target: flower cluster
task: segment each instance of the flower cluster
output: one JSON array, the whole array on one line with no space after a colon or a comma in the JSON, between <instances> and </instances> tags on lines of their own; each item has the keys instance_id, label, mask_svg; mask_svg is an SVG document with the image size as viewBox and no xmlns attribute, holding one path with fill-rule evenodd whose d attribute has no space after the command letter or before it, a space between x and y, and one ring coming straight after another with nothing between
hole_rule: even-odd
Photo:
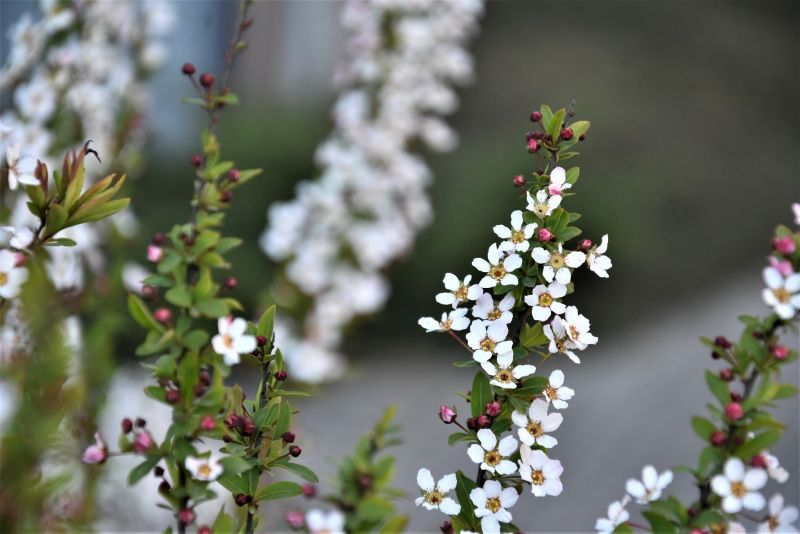
<instances>
[{"instance_id":1,"label":"flower cluster","mask_svg":"<svg viewBox=\"0 0 800 534\"><path fill-rule=\"evenodd\" d=\"M287 525L294 530L308 531L312 534L342 534L346 532L402 532L407 522L407 517L398 514L393 502L401 492L391 485L396 462L395 457L383 454L387 448L399 444L400 440L397 436L399 429L393 422L396 411L396 406L389 406L367 435L363 436L357 441L352 455L343 459L339 464L335 493L328 495L318 493L317 485L309 484L303 485L303 495L308 500L316 500L327 504L325 508L312 508L304 513L294 510L287 512L284 517ZM316 477L310 482L317 482Z\"/></svg>"},{"instance_id":2,"label":"flower cluster","mask_svg":"<svg viewBox=\"0 0 800 534\"><path fill-rule=\"evenodd\" d=\"M465 348L472 359L456 363L460 367L480 366L467 397L472 412L464 427L458 420L455 408L441 406L440 417L444 423L457 425L462 431L450 436L450 444L468 442L467 457L479 467L478 480L472 481L460 472L445 477L435 486L428 470L421 469L417 479L423 492L416 504L450 515L450 526L457 531L516 532L510 510L520 497L518 490L527 483L534 497L557 496L562 492L562 463L549 457L550 450L559 443L553 434L559 427L574 390L564 386L564 372L556 368L547 376L536 376L537 367L527 362L533 354L545 361L558 353L579 364L578 353L599 340L590 332L590 321L564 299L573 292L575 270L585 265L603 278L612 264L606 255L607 235L596 245L587 239L568 244L582 232L572 225L580 216L561 207L579 178L579 167L565 169L559 163L577 154L569 150L585 136L590 124L586 121L571 122L574 107L553 112L547 105L531 115L537 131L527 133L528 149L538 160L538 169L528 181L521 174L513 180L527 203L525 210L512 211L509 224L493 227L498 240L489 246L486 256L471 262L480 275L461 278L449 273L444 276L444 291L436 296L436 301L448 307L440 320L425 316L418 323L428 331L446 332ZM457 500L447 495L455 488Z\"/></svg>"},{"instance_id":3,"label":"flower cluster","mask_svg":"<svg viewBox=\"0 0 800 534\"><path fill-rule=\"evenodd\" d=\"M765 285L763 300L773 313L764 319L748 316L739 317L746 326L737 344L723 336L702 340L711 350L711 357L726 364L718 373L706 371L706 382L717 403L709 406L711 418L696 416L691 421L695 433L706 443L696 467L680 466L680 470L691 473L699 490L699 498L687 507L674 496L662 497L662 492L672 479L671 470L659 475L652 466L644 467L643 481L629 480L625 498L610 505L607 517L598 519L595 526L599 533L634 532L626 506L632 497L647 508L641 513L654 532L690 531L694 534L723 532L742 533L755 530L748 522L757 523L758 533L797 532L798 508L793 506L784 507L783 495L776 493L767 501L762 492L771 479L780 484L785 483L790 476L768 449L780 439L784 424L774 418L768 410L776 400L797 396L798 387L780 382L781 368L797 359L798 353L780 342L780 332L789 329L796 329L800 306L800 233L778 225L773 240L773 250L763 274ZM800 227L800 204L794 204L795 222Z\"/></svg>"},{"instance_id":4,"label":"flower cluster","mask_svg":"<svg viewBox=\"0 0 800 534\"><path fill-rule=\"evenodd\" d=\"M450 150L455 144L455 135L440 117L455 110L458 98L451 86L465 82L472 74L471 60L463 46L475 32L483 0L448 1L444 0L349 0L344 4L342 19L349 36L347 43L348 61L339 70L336 83L343 89L333 109L334 131L317 151L316 160L321 170L318 179L299 183L295 200L274 204L268 211L268 226L260 243L271 260L283 263L283 274L274 290L283 308L291 307L296 321L279 324L279 337L290 365L298 361L294 374L300 379L311 382L334 379L343 372L343 361L338 351L344 329L354 318L378 311L388 298L389 287L384 270L411 248L417 232L431 221L431 211L426 190L432 176L423 159L411 150L417 141L436 151Z\"/></svg>"}]
</instances>

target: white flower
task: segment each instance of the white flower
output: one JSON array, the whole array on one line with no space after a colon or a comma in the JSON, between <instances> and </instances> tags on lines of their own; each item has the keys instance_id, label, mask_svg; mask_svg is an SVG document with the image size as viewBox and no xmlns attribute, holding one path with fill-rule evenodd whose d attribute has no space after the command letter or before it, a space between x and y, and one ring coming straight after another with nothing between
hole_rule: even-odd
<instances>
[{"instance_id":1,"label":"white flower","mask_svg":"<svg viewBox=\"0 0 800 534\"><path fill-rule=\"evenodd\" d=\"M332 510L326 513L318 509L311 509L306 513L305 522L307 527L311 534L344 534L346 518L339 510Z\"/></svg>"},{"instance_id":2,"label":"white flower","mask_svg":"<svg viewBox=\"0 0 800 534\"><path fill-rule=\"evenodd\" d=\"M542 247L537 247L532 250L532 257L536 263L543 265L542 275L548 283L553 282L554 279L561 284L568 285L571 280L571 269L577 268L584 263L586 256L583 252L577 251L573 251L565 255L560 244L557 251L549 251Z\"/></svg>"},{"instance_id":3,"label":"white flower","mask_svg":"<svg viewBox=\"0 0 800 534\"><path fill-rule=\"evenodd\" d=\"M449 312L443 312L440 322L431 317L424 317L419 319L418 323L421 327L425 328L427 332L442 332L450 330L458 331L466 329L470 324L470 320L466 317L467 311L465 308L458 308Z\"/></svg>"},{"instance_id":4,"label":"white flower","mask_svg":"<svg viewBox=\"0 0 800 534\"><path fill-rule=\"evenodd\" d=\"M572 184L566 182L566 173L564 168L558 166L553 169L550 175L550 183L548 187L548 193L551 195L561 195L563 191L571 188Z\"/></svg>"},{"instance_id":5,"label":"white flower","mask_svg":"<svg viewBox=\"0 0 800 534\"><path fill-rule=\"evenodd\" d=\"M489 249L487 255L488 261L482 258L475 258L471 264L479 271L487 274L480 282L480 286L487 289L494 287L499 283L506 286L518 284L518 278L511 273L522 266L522 258L514 252L503 259L501 251L496 244L492 244Z\"/></svg>"},{"instance_id":6,"label":"white flower","mask_svg":"<svg viewBox=\"0 0 800 534\"><path fill-rule=\"evenodd\" d=\"M474 317L490 322L498 321L507 324L511 323L513 316L512 310L516 301L511 293L506 294L499 303L495 302L490 293L483 293L478 299L472 309L472 313Z\"/></svg>"},{"instance_id":7,"label":"white flower","mask_svg":"<svg viewBox=\"0 0 800 534\"><path fill-rule=\"evenodd\" d=\"M531 311L533 318L539 321L546 321L553 314L563 314L566 309L566 305L556 300L565 296L567 292L566 286L557 282L552 282L548 286L538 285L533 289L532 294L525 297L525 303L531 307Z\"/></svg>"},{"instance_id":8,"label":"white flower","mask_svg":"<svg viewBox=\"0 0 800 534\"><path fill-rule=\"evenodd\" d=\"M626 491L633 497L637 499L637 503L644 504L659 499L663 490L672 482L673 474L669 469L659 475L655 467L648 465L643 468L642 473L642 481L634 479L629 479L626 484Z\"/></svg>"},{"instance_id":9,"label":"white flower","mask_svg":"<svg viewBox=\"0 0 800 534\"><path fill-rule=\"evenodd\" d=\"M479 464L481 469L502 475L509 475L514 473L517 469L516 464L508 459L517 449L518 441L512 436L507 436L498 442L497 438L493 432L489 429L481 429L476 433L480 444L471 444L467 451L469 457L474 463Z\"/></svg>"},{"instance_id":10,"label":"white flower","mask_svg":"<svg viewBox=\"0 0 800 534\"><path fill-rule=\"evenodd\" d=\"M527 415L517 411L512 412L512 420L515 425L519 427L518 432L519 439L526 445L531 446L537 444L548 449L557 445L558 441L553 437L546 434L552 432L559 428L563 421L563 416L559 413L548 414L548 403L542 399L536 398L529 407Z\"/></svg>"},{"instance_id":11,"label":"white flower","mask_svg":"<svg viewBox=\"0 0 800 534\"><path fill-rule=\"evenodd\" d=\"M239 363L241 354L251 353L257 346L255 336L245 334L247 324L245 320L241 318L235 319L231 316L218 319L218 328L219 334L212 338L212 346L215 352L223 356L224 363L227 365L233 365Z\"/></svg>"},{"instance_id":12,"label":"white flower","mask_svg":"<svg viewBox=\"0 0 800 534\"><path fill-rule=\"evenodd\" d=\"M529 241L538 225L534 223L527 224L523 224L523 216L521 210L516 210L511 213L511 228L504 225L496 225L493 229L496 235L504 240L500 247L506 250L515 250L519 252L526 252L529 248Z\"/></svg>"},{"instance_id":13,"label":"white flower","mask_svg":"<svg viewBox=\"0 0 800 534\"><path fill-rule=\"evenodd\" d=\"M762 295L764 300L767 305L773 307L774 312L782 319L791 319L800 307L800 274L794 272L784 279L778 270L773 267L766 267L763 272L763 277L767 287L763 290Z\"/></svg>"},{"instance_id":14,"label":"white flower","mask_svg":"<svg viewBox=\"0 0 800 534\"><path fill-rule=\"evenodd\" d=\"M483 488L474 488L470 493L470 499L476 507L475 516L481 519L481 529L484 534L492 534L501 532L499 522L510 523L513 517L507 509L512 507L517 501L519 496L516 489L510 487L503 489L499 481L489 480L484 483Z\"/></svg>"},{"instance_id":15,"label":"white flower","mask_svg":"<svg viewBox=\"0 0 800 534\"><path fill-rule=\"evenodd\" d=\"M792 209L795 219L795 223L796 225L800 225L800 203L793 203L792 205Z\"/></svg>"},{"instance_id":16,"label":"white flower","mask_svg":"<svg viewBox=\"0 0 800 534\"><path fill-rule=\"evenodd\" d=\"M428 510L439 510L447 515L458 515L461 509L460 505L446 494L456 487L457 481L455 474L448 474L441 478L438 483L434 483L434 480L429 470L425 468L421 468L417 474L417 482L422 491L422 495L415 500L415 504L423 507Z\"/></svg>"},{"instance_id":17,"label":"white flower","mask_svg":"<svg viewBox=\"0 0 800 534\"><path fill-rule=\"evenodd\" d=\"M798 508L794 506L784 507L784 497L780 494L776 494L769 500L769 515L766 521L759 525L758 532L763 534L770 533L797 533L798 529L794 525L798 518Z\"/></svg>"},{"instance_id":18,"label":"white flower","mask_svg":"<svg viewBox=\"0 0 800 534\"><path fill-rule=\"evenodd\" d=\"M208 458L189 456L185 458L185 467L192 475L194 479L202 481L214 481L223 473L223 467L218 457L212 455Z\"/></svg>"},{"instance_id":19,"label":"white flower","mask_svg":"<svg viewBox=\"0 0 800 534\"><path fill-rule=\"evenodd\" d=\"M586 260L589 269L601 278L608 278L607 270L612 267L612 262L605 254L608 247L608 236L607 234L602 237L600 245L590 249L587 255Z\"/></svg>"},{"instance_id":20,"label":"white flower","mask_svg":"<svg viewBox=\"0 0 800 534\"><path fill-rule=\"evenodd\" d=\"M543 219L551 214L561 203L562 197L559 195L548 196L547 190L543 189L537 192L535 198L528 191L527 196L527 210L533 212L541 219Z\"/></svg>"},{"instance_id":21,"label":"white flower","mask_svg":"<svg viewBox=\"0 0 800 534\"><path fill-rule=\"evenodd\" d=\"M779 459L775 456L769 453L766 449L762 454L765 460L767 467L766 467L768 475L779 483L782 484L786 482L789 478L789 472L781 466Z\"/></svg>"},{"instance_id":22,"label":"white flower","mask_svg":"<svg viewBox=\"0 0 800 534\"><path fill-rule=\"evenodd\" d=\"M497 368L490 361L485 361L481 363L483 370L491 377L490 384L506 389L515 389L517 386L517 381L534 373L537 367L531 365L520 365L512 367L513 359L513 351L507 351L497 356Z\"/></svg>"},{"instance_id":23,"label":"white flower","mask_svg":"<svg viewBox=\"0 0 800 534\"><path fill-rule=\"evenodd\" d=\"M7 299L15 298L19 294L21 286L28 279L28 273L27 269L16 265L17 259L15 253L7 250L0 250L0 298Z\"/></svg>"},{"instance_id":24,"label":"white flower","mask_svg":"<svg viewBox=\"0 0 800 534\"><path fill-rule=\"evenodd\" d=\"M561 317L555 316L552 321L544 326L543 331L550 342L548 349L550 353L562 353L568 356L575 364L580 364L580 358L571 350L579 348L568 336L565 324Z\"/></svg>"},{"instance_id":25,"label":"white flower","mask_svg":"<svg viewBox=\"0 0 800 534\"><path fill-rule=\"evenodd\" d=\"M39 181L34 175L36 163L35 159L30 157L21 157L19 144L14 143L6 146L6 160L8 168L8 181L9 189L13 190L17 189L18 184L33 186L39 185Z\"/></svg>"},{"instance_id":26,"label":"white flower","mask_svg":"<svg viewBox=\"0 0 800 534\"><path fill-rule=\"evenodd\" d=\"M609 505L606 518L598 518L595 524L595 529L598 534L610 534L621 524L626 522L631 516L625 508L629 498L625 496L622 501L614 501Z\"/></svg>"},{"instance_id":27,"label":"white flower","mask_svg":"<svg viewBox=\"0 0 800 534\"><path fill-rule=\"evenodd\" d=\"M493 354L501 354L512 350L513 346L513 342L506 339L508 332L508 326L501 322L486 323L482 321L477 320L472 322L469 333L467 333L466 338L469 346L476 351L472 354L476 361L482 363L490 359Z\"/></svg>"},{"instance_id":28,"label":"white flower","mask_svg":"<svg viewBox=\"0 0 800 534\"><path fill-rule=\"evenodd\" d=\"M599 339L589 332L590 328L590 322L586 317L579 313L575 306L568 306L564 315L566 333L569 338L579 349L583 350L589 345L596 344Z\"/></svg>"},{"instance_id":29,"label":"white flower","mask_svg":"<svg viewBox=\"0 0 800 534\"><path fill-rule=\"evenodd\" d=\"M564 381L564 373L560 370L556 369L550 374L548 386L543 390L544 399L556 409L564 409L568 407L568 403L566 401L571 399L574 395L574 390L563 385Z\"/></svg>"},{"instance_id":30,"label":"white flower","mask_svg":"<svg viewBox=\"0 0 800 534\"><path fill-rule=\"evenodd\" d=\"M437 302L444 305L452 305L455 307L468 300L477 300L483 293L483 289L477 285L470 285L472 275L467 275L462 282L453 273L446 273L443 280L444 285L448 292L438 293L435 298Z\"/></svg>"},{"instance_id":31,"label":"white flower","mask_svg":"<svg viewBox=\"0 0 800 534\"><path fill-rule=\"evenodd\" d=\"M740 459L733 457L727 460L724 467L724 474L716 475L711 481L711 489L722 498L722 508L726 513L733 514L740 512L743 508L753 511L760 511L765 505L765 498L757 491L763 488L767 481L767 473L763 469L757 468L746 469L743 463Z\"/></svg>"},{"instance_id":32,"label":"white flower","mask_svg":"<svg viewBox=\"0 0 800 534\"><path fill-rule=\"evenodd\" d=\"M522 479L531 483L533 495L539 497L550 495L557 496L562 493L563 487L560 477L563 472L563 465L557 460L549 459L543 451L539 450L533 450L528 446L523 444L520 448L520 463L519 472Z\"/></svg>"}]
</instances>

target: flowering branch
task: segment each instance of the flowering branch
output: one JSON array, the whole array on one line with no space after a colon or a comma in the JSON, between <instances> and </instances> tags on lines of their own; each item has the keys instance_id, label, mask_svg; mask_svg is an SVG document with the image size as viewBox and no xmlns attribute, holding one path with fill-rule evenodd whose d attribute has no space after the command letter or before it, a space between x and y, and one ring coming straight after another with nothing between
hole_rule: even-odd
<instances>
[{"instance_id":1,"label":"flowering branch","mask_svg":"<svg viewBox=\"0 0 800 534\"><path fill-rule=\"evenodd\" d=\"M455 363L460 367L481 366L473 378L471 391L462 395L471 405L466 429L458 423L456 407L441 406L439 416L445 424L456 424L463 430L450 435L449 444L468 443L467 456L479 467L474 481L459 471L435 482L429 470L420 468L417 479L422 492L415 503L430 510L438 509L450 517L442 531L518 532L509 510L516 502L526 483L535 497L560 495L562 464L545 454L559 442L550 434L562 424L562 413L548 413L548 409L564 410L575 392L564 385L564 373L556 368L548 377L535 375L536 367L527 362L535 354L545 361L553 354L565 354L573 363L581 363L577 353L598 342L590 332L589 320L561 300L574 291L573 271L584 265L604 279L612 263L605 254L609 243L605 235L598 246L587 239L580 240L573 249L566 248L582 231L571 224L581 217L562 208L562 200L570 196L580 173L578 166L566 169L558 164L578 154L570 150L584 137L590 126L588 121L567 122L574 113L574 101L570 109L551 110L547 105L530 115L539 130L526 135L527 149L546 165L527 178L521 174L514 177L513 184L525 193L526 209L512 212L510 226L498 225L493 229L500 242L490 245L486 259L477 257L472 264L483 276L475 285L470 274L462 279L448 272L443 279L446 291L435 296L437 302L450 308L438 319L423 316L418 323L429 332L446 332L471 353L472 359ZM523 445L512 435L501 436L514 431ZM465 341L457 334L467 330ZM455 489L455 499L447 495Z\"/></svg>"},{"instance_id":2,"label":"flowering branch","mask_svg":"<svg viewBox=\"0 0 800 534\"><path fill-rule=\"evenodd\" d=\"M799 391L795 385L780 382L781 369L798 358L798 353L780 342L780 334L789 329L796 331L800 298L800 234L784 226L777 226L773 240L773 252L769 257L770 266L764 269L763 300L774 312L764 318L740 316L744 329L737 344L722 336L701 341L710 348L712 359L724 361L728 365L718 372L706 371L706 383L717 404L709 405L710 417L693 417L691 423L694 432L707 444L700 455L697 467L679 466L674 470L691 473L699 490L698 500L687 506L673 496L661 497L663 491L672 480L672 471L665 471L660 476L652 466L644 467L643 481L629 480L625 490L645 509L641 512L654 532L720 532L743 533L747 530L737 519L759 523L759 532L793 532L798 513L796 506L785 507L782 495L777 493L769 500L768 515L754 516L743 511L761 512L768 504L760 492L771 478L782 484L790 477L768 449L778 442L785 426L768 411L776 400L795 397ZM607 518L598 519L596 529L602 533L631 531L630 513L624 508L629 501L627 496L609 507ZM800 204L795 204L796 222L800 226Z\"/></svg>"}]
</instances>

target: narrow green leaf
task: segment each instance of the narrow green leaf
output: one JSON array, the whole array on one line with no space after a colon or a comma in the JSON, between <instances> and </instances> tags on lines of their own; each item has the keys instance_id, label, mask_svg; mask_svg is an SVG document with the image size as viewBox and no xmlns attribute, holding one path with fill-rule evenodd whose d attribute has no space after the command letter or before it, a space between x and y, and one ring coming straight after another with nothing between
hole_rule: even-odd
<instances>
[{"instance_id":1,"label":"narrow green leaf","mask_svg":"<svg viewBox=\"0 0 800 534\"><path fill-rule=\"evenodd\" d=\"M260 489L254 497L256 501L263 501L290 498L302 494L302 487L297 483L286 481L280 481L265 486Z\"/></svg>"},{"instance_id":2,"label":"narrow green leaf","mask_svg":"<svg viewBox=\"0 0 800 534\"><path fill-rule=\"evenodd\" d=\"M473 417L479 417L483 412L487 403L491 402L493 398L489 381L485 373L481 369L475 376L472 386L471 395L471 412Z\"/></svg>"}]
</instances>

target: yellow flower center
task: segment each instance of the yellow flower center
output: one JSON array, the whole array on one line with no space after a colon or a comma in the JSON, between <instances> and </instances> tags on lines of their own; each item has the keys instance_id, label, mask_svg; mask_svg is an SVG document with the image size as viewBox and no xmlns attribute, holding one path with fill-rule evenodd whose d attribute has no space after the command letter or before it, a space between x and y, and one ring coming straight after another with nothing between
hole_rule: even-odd
<instances>
[{"instance_id":1,"label":"yellow flower center","mask_svg":"<svg viewBox=\"0 0 800 534\"><path fill-rule=\"evenodd\" d=\"M746 495L747 491L746 487L744 486L743 482L740 481L731 483L731 491L734 496L738 498L742 498Z\"/></svg>"},{"instance_id":2,"label":"yellow flower center","mask_svg":"<svg viewBox=\"0 0 800 534\"><path fill-rule=\"evenodd\" d=\"M487 464L492 467L496 466L501 462L502 458L496 451L490 451L485 454L484 461Z\"/></svg>"},{"instance_id":3,"label":"yellow flower center","mask_svg":"<svg viewBox=\"0 0 800 534\"><path fill-rule=\"evenodd\" d=\"M450 330L453 322L451 318L449 318L439 324L441 326L443 330Z\"/></svg>"},{"instance_id":4,"label":"yellow flower center","mask_svg":"<svg viewBox=\"0 0 800 534\"><path fill-rule=\"evenodd\" d=\"M551 401L555 400L559 397L558 396L556 389L551 386L548 385L544 390L543 392L547 398Z\"/></svg>"},{"instance_id":5,"label":"yellow flower center","mask_svg":"<svg viewBox=\"0 0 800 534\"><path fill-rule=\"evenodd\" d=\"M768 526L770 531L773 532L777 531L777 530L780 525L778 519L776 516L770 516L767 521L768 522Z\"/></svg>"},{"instance_id":6,"label":"yellow flower center","mask_svg":"<svg viewBox=\"0 0 800 534\"><path fill-rule=\"evenodd\" d=\"M546 216L547 214L548 208L547 204L537 202L534 207L534 212L536 213L538 217L542 218Z\"/></svg>"},{"instance_id":7,"label":"yellow flower center","mask_svg":"<svg viewBox=\"0 0 800 534\"><path fill-rule=\"evenodd\" d=\"M453 292L454 295L457 301L463 301L467 300L468 296L468 289L465 285L461 285L457 290Z\"/></svg>"},{"instance_id":8,"label":"yellow flower center","mask_svg":"<svg viewBox=\"0 0 800 534\"><path fill-rule=\"evenodd\" d=\"M781 288L773 290L773 294L780 303L786 303L790 301L791 297L791 293L784 288Z\"/></svg>"},{"instance_id":9,"label":"yellow flower center","mask_svg":"<svg viewBox=\"0 0 800 534\"><path fill-rule=\"evenodd\" d=\"M556 253L552 253L549 262L550 266L551 266L555 269L562 268L565 264L565 260L563 255Z\"/></svg>"},{"instance_id":10,"label":"yellow flower center","mask_svg":"<svg viewBox=\"0 0 800 534\"><path fill-rule=\"evenodd\" d=\"M7 273L3 272L0 272L0 286L2 286L6 284L8 280L8 276Z\"/></svg>"},{"instance_id":11,"label":"yellow flower center","mask_svg":"<svg viewBox=\"0 0 800 534\"><path fill-rule=\"evenodd\" d=\"M502 311L495 307L489 312L487 316L488 320L493 321L500 319L502 315Z\"/></svg>"},{"instance_id":12,"label":"yellow flower center","mask_svg":"<svg viewBox=\"0 0 800 534\"><path fill-rule=\"evenodd\" d=\"M526 428L529 433L533 436L537 438L543 435L544 433L540 422L536 421L530 421Z\"/></svg>"},{"instance_id":13,"label":"yellow flower center","mask_svg":"<svg viewBox=\"0 0 800 534\"><path fill-rule=\"evenodd\" d=\"M506 274L505 266L501 263L491 267L488 273L490 277L496 280L501 280Z\"/></svg>"},{"instance_id":14,"label":"yellow flower center","mask_svg":"<svg viewBox=\"0 0 800 534\"><path fill-rule=\"evenodd\" d=\"M553 299L551 295L548 293L542 293L539 297L538 302L539 306L547 308L548 307L553 303Z\"/></svg>"},{"instance_id":15,"label":"yellow flower center","mask_svg":"<svg viewBox=\"0 0 800 534\"><path fill-rule=\"evenodd\" d=\"M495 346L496 345L494 341L488 337L486 337L480 342L480 346L481 350L488 352L492 352L494 350Z\"/></svg>"},{"instance_id":16,"label":"yellow flower center","mask_svg":"<svg viewBox=\"0 0 800 534\"><path fill-rule=\"evenodd\" d=\"M497 373L497 374L495 378L502 383L508 383L513 381L513 377L512 373L507 370L502 370Z\"/></svg>"},{"instance_id":17,"label":"yellow flower center","mask_svg":"<svg viewBox=\"0 0 800 534\"><path fill-rule=\"evenodd\" d=\"M545 482L545 478L542 471L540 470L533 470L531 474L531 478L533 486L534 485L541 485Z\"/></svg>"},{"instance_id":18,"label":"yellow flower center","mask_svg":"<svg viewBox=\"0 0 800 534\"><path fill-rule=\"evenodd\" d=\"M233 340L230 336L226 335L223 335L222 338L223 344L229 349L233 347Z\"/></svg>"},{"instance_id":19,"label":"yellow flower center","mask_svg":"<svg viewBox=\"0 0 800 534\"><path fill-rule=\"evenodd\" d=\"M498 512L502 507L499 498L495 497L487 499L486 506L487 509L494 513Z\"/></svg>"},{"instance_id":20,"label":"yellow flower center","mask_svg":"<svg viewBox=\"0 0 800 534\"><path fill-rule=\"evenodd\" d=\"M203 478L208 478L210 477L212 472L211 468L209 464L202 464L198 469L198 477Z\"/></svg>"},{"instance_id":21,"label":"yellow flower center","mask_svg":"<svg viewBox=\"0 0 800 534\"><path fill-rule=\"evenodd\" d=\"M425 500L430 504L439 506L443 499L443 495L438 491L435 490L430 492L425 495Z\"/></svg>"},{"instance_id":22,"label":"yellow flower center","mask_svg":"<svg viewBox=\"0 0 800 534\"><path fill-rule=\"evenodd\" d=\"M518 230L513 232L510 239L512 243L518 244L525 241L525 235L523 231L522 230Z\"/></svg>"}]
</instances>

